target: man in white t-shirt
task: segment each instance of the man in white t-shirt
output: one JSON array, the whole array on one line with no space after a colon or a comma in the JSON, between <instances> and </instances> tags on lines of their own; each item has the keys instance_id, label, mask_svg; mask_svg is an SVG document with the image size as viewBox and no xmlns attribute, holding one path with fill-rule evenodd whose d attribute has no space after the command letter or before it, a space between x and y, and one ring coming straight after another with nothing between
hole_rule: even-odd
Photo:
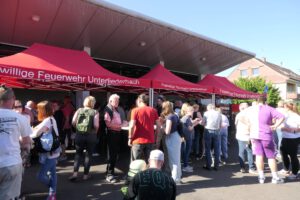
<instances>
[{"instance_id":1,"label":"man in white t-shirt","mask_svg":"<svg viewBox=\"0 0 300 200\"><path fill-rule=\"evenodd\" d=\"M22 177L22 160L20 154L20 144L29 151L30 149L30 143L31 141L29 136L32 131L30 125L28 121L25 117L18 113L12 110L14 103L15 98L13 90L4 86L0 86L0 152L0 200L13 199L18 198L20 194Z\"/></svg>"},{"instance_id":2,"label":"man in white t-shirt","mask_svg":"<svg viewBox=\"0 0 300 200\"><path fill-rule=\"evenodd\" d=\"M213 168L217 171L219 166L220 156L220 142L219 144L220 138L220 130L222 122L222 117L220 112L216 111L215 105L211 104L207 104L207 111L204 113L202 123L204 125L205 129L204 133L205 147L206 162L206 166L203 167L204 169L209 170L211 169L212 161L211 148L212 142L213 140L214 160L214 164Z\"/></svg>"}]
</instances>

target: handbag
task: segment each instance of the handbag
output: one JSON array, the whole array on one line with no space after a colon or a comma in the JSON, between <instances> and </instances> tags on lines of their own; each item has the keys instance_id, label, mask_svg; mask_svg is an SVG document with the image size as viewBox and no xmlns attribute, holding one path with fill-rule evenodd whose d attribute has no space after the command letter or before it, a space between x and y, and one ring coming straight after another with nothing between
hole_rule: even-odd
<instances>
[{"instance_id":1,"label":"handbag","mask_svg":"<svg viewBox=\"0 0 300 200\"><path fill-rule=\"evenodd\" d=\"M50 119L51 123L51 127L48 132L43 133L39 136L35 138L34 139L35 147L37 152L42 153L51 153L57 150L60 146L60 142L59 138L56 133L55 129L53 127L53 123L51 117Z\"/></svg>"}]
</instances>

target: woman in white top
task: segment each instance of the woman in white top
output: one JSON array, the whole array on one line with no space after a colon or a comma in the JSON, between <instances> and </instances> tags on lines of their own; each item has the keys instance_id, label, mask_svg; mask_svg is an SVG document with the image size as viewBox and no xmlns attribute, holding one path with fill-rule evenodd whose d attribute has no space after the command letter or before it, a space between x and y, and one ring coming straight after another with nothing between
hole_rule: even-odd
<instances>
[{"instance_id":1,"label":"woman in white top","mask_svg":"<svg viewBox=\"0 0 300 200\"><path fill-rule=\"evenodd\" d=\"M47 186L49 187L49 193L48 200L56 200L56 193L57 179L56 168L57 158L59 157L61 149L59 147L56 151L49 153L40 153L39 157L41 166L40 170L38 174L38 179ZM53 128L53 132L54 130L56 134L58 137L58 131L56 122L53 116L53 112L51 104L49 101L43 101L39 103L38 103L37 107L38 111L38 120L42 122L34 128L33 133L31 136L33 138L37 137L44 133L48 134L52 134L51 133L47 132Z\"/></svg>"},{"instance_id":2,"label":"woman in white top","mask_svg":"<svg viewBox=\"0 0 300 200\"><path fill-rule=\"evenodd\" d=\"M285 104L287 111L286 118L284 123L284 127L281 128L283 138L281 143L281 147L280 147L284 168L285 171L288 171L291 165L292 172L288 177L288 179L292 180L296 179L298 174L299 168L299 161L297 157L297 154L298 146L300 143L300 117L297 113L293 111L293 103L289 103Z\"/></svg>"}]
</instances>

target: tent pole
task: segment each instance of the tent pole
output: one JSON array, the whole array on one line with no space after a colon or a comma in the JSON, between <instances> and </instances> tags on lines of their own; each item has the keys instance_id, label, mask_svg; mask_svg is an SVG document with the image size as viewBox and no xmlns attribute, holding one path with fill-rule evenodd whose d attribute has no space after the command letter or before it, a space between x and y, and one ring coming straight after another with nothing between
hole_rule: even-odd
<instances>
[{"instance_id":1,"label":"tent pole","mask_svg":"<svg viewBox=\"0 0 300 200\"><path fill-rule=\"evenodd\" d=\"M215 105L216 105L216 102L215 99L216 101L215 96L216 98L215 94L212 94L212 104Z\"/></svg>"},{"instance_id":2,"label":"tent pole","mask_svg":"<svg viewBox=\"0 0 300 200\"><path fill-rule=\"evenodd\" d=\"M153 88L149 88L149 106L152 107L153 107Z\"/></svg>"}]
</instances>

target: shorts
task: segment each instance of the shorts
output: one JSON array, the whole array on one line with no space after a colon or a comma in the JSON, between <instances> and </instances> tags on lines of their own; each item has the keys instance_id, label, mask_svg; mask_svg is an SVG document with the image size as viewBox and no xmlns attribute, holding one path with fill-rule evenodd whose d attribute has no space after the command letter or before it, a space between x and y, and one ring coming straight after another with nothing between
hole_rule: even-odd
<instances>
[{"instance_id":1,"label":"shorts","mask_svg":"<svg viewBox=\"0 0 300 200\"><path fill-rule=\"evenodd\" d=\"M252 139L251 142L252 142L252 146L253 154L256 155L262 156L265 155L268 159L273 158L275 158L276 154L275 150L275 146L274 141L270 140L271 141L266 140Z\"/></svg>"},{"instance_id":2,"label":"shorts","mask_svg":"<svg viewBox=\"0 0 300 200\"><path fill-rule=\"evenodd\" d=\"M3 200L9 199L13 199L20 196L21 187L22 177L22 172L23 168L21 163L16 165L0 168L0 199Z\"/></svg>"}]
</instances>

